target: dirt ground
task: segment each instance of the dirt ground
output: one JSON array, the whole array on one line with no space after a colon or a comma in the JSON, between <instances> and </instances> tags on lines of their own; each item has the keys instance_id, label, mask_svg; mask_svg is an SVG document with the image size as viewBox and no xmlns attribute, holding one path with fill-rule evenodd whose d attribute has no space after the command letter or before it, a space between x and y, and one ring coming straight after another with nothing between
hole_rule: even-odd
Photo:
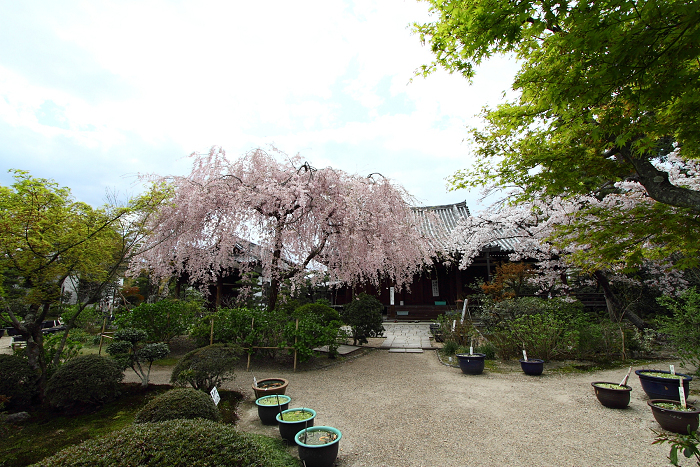
<instances>
[{"instance_id":1,"label":"dirt ground","mask_svg":"<svg viewBox=\"0 0 700 467\"><path fill-rule=\"evenodd\" d=\"M277 437L278 428L260 424L251 386L253 378L282 377L290 381L287 393L292 399L290 407L310 407L318 413L314 424L337 427L342 433L337 467L488 466L667 466L668 445L652 445L658 425L654 420L637 377L632 373L629 383L633 388L630 406L623 410L606 409L597 401L590 383L594 381L620 382L627 368L581 373L556 371L546 364L544 375L537 377L523 375L517 362L499 362L479 376L463 375L459 369L442 364L434 350L420 354L396 353L373 349L363 349L340 361L320 360L312 364L302 365L294 373L291 361L270 365L263 361L254 361L249 372L242 361L234 380L225 384L226 388L241 390L247 397L240 407L239 429ZM167 383L172 367L154 368L151 379L155 383ZM633 366L633 370L644 368L667 369L671 361L660 361L650 364ZM691 381L691 402L698 402L698 381ZM126 374L128 381L136 381L130 369Z\"/></svg>"}]
</instances>

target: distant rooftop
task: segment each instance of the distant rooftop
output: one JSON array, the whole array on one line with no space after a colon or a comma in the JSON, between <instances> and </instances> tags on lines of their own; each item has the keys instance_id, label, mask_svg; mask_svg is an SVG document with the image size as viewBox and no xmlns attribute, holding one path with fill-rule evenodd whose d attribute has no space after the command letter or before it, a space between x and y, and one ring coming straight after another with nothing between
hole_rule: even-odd
<instances>
[{"instance_id":1,"label":"distant rooftop","mask_svg":"<svg viewBox=\"0 0 700 467\"><path fill-rule=\"evenodd\" d=\"M422 234L426 237L433 248L438 251L447 252L452 249L449 237L459 222L471 216L469 209L465 201L454 204L431 206L412 207L411 209L419 222L419 228ZM513 250L513 246L517 239L513 238L502 238L494 241L493 247L498 247L502 250Z\"/></svg>"}]
</instances>

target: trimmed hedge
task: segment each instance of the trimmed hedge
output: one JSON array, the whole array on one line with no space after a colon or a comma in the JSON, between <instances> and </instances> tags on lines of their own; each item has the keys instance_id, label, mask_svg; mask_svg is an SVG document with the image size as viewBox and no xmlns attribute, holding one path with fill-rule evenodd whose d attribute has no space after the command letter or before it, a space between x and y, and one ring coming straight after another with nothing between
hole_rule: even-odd
<instances>
[{"instance_id":1,"label":"trimmed hedge","mask_svg":"<svg viewBox=\"0 0 700 467\"><path fill-rule=\"evenodd\" d=\"M215 387L219 386L225 381L233 378L235 366L240 350L237 346L231 346L224 344L215 344L191 351L178 361L171 374L171 383L181 385L188 384L196 389L209 392Z\"/></svg>"},{"instance_id":2,"label":"trimmed hedge","mask_svg":"<svg viewBox=\"0 0 700 467\"><path fill-rule=\"evenodd\" d=\"M89 440L79 445L70 447L33 465L37 467L87 467L112 465L133 466L191 466L195 467L214 466L245 467L300 467L300 461L287 453L281 440L240 432L229 426L206 420L172 420L167 422L132 425L95 440Z\"/></svg>"},{"instance_id":3,"label":"trimmed hedge","mask_svg":"<svg viewBox=\"0 0 700 467\"><path fill-rule=\"evenodd\" d=\"M204 392L189 388L178 388L166 392L158 396L149 402L135 417L134 423L160 422L177 419L190 419L201 418L216 421L221 421L221 416L217 407L210 396Z\"/></svg>"},{"instance_id":4,"label":"trimmed hedge","mask_svg":"<svg viewBox=\"0 0 700 467\"><path fill-rule=\"evenodd\" d=\"M115 399L119 394L119 384L124 377L122 369L113 359L96 355L83 355L70 360L63 364L49 380L46 387L46 398L53 407L62 408L69 408L82 405L95 406L100 406Z\"/></svg>"},{"instance_id":5,"label":"trimmed hedge","mask_svg":"<svg viewBox=\"0 0 700 467\"><path fill-rule=\"evenodd\" d=\"M32 397L36 394L37 390L36 384L37 374L31 367L26 359L19 356L4 354L0 354L0 394L11 398L7 404L7 409L20 409L25 408L31 404Z\"/></svg>"}]
</instances>

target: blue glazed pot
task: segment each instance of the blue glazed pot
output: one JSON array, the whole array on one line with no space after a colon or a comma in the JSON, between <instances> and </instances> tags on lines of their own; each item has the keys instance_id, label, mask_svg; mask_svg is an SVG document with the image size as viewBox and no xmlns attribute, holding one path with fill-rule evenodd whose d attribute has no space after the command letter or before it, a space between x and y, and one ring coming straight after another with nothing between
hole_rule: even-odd
<instances>
[{"instance_id":1,"label":"blue glazed pot","mask_svg":"<svg viewBox=\"0 0 700 467\"><path fill-rule=\"evenodd\" d=\"M521 367L524 373L528 375L538 376L542 374L543 370L544 360L538 359L529 359L526 361L521 359L520 361Z\"/></svg>"},{"instance_id":2,"label":"blue glazed pot","mask_svg":"<svg viewBox=\"0 0 700 467\"><path fill-rule=\"evenodd\" d=\"M643 389L650 399L662 399L680 401L679 391L680 383L680 378L665 378L641 374L644 372L648 372L652 371L658 373L662 373L670 375L670 371L666 371L647 369L635 370L639 378ZM689 383L692 379L692 377L684 374L676 373L677 377L683 376L683 384L686 396L689 394Z\"/></svg>"},{"instance_id":3,"label":"blue glazed pot","mask_svg":"<svg viewBox=\"0 0 700 467\"><path fill-rule=\"evenodd\" d=\"M481 374L483 372L485 364L485 354L478 353L474 354L456 354L459 360L460 368L464 374L475 375Z\"/></svg>"},{"instance_id":4,"label":"blue glazed pot","mask_svg":"<svg viewBox=\"0 0 700 467\"><path fill-rule=\"evenodd\" d=\"M294 444L295 443L294 439L296 434L303 429L314 426L314 421L316 414L314 410L307 408L293 408L281 412L276 415L276 419L279 425L280 436L290 444ZM307 419L299 421L292 421L284 420L284 415L290 412L301 410L311 413L311 417Z\"/></svg>"},{"instance_id":5,"label":"blue glazed pot","mask_svg":"<svg viewBox=\"0 0 700 467\"><path fill-rule=\"evenodd\" d=\"M331 467L336 460L339 448L339 442L342 436L341 432L336 428L324 426L318 426L305 429L298 432L295 437L295 441L298 446L298 450L299 458L305 463L306 467ZM319 431L325 431L336 435L336 438L332 441L322 445L313 445L304 443L305 434Z\"/></svg>"},{"instance_id":6,"label":"blue glazed pot","mask_svg":"<svg viewBox=\"0 0 700 467\"><path fill-rule=\"evenodd\" d=\"M255 402L257 406L259 418L264 425L276 425L277 421L276 417L278 413L288 409L289 402L291 401L291 397L284 395L271 395L258 398ZM269 401L273 401L273 405L268 405L264 404L264 401Z\"/></svg>"}]
</instances>

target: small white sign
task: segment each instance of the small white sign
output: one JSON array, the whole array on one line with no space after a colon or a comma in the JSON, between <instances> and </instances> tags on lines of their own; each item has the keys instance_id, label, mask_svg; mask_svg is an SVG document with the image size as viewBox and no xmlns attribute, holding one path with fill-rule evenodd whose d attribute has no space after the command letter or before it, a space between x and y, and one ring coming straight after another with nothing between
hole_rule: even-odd
<instances>
[{"instance_id":1,"label":"small white sign","mask_svg":"<svg viewBox=\"0 0 700 467\"><path fill-rule=\"evenodd\" d=\"M395 291L394 287L390 287L389 289L390 301L390 305L395 305Z\"/></svg>"},{"instance_id":2,"label":"small white sign","mask_svg":"<svg viewBox=\"0 0 700 467\"><path fill-rule=\"evenodd\" d=\"M216 406L217 405L218 407L218 403L220 402L220 396L216 387L215 387L211 390L210 394Z\"/></svg>"},{"instance_id":3,"label":"small white sign","mask_svg":"<svg viewBox=\"0 0 700 467\"><path fill-rule=\"evenodd\" d=\"M524 348L522 352L523 356L523 360L525 361L528 361L527 354L525 349Z\"/></svg>"},{"instance_id":4,"label":"small white sign","mask_svg":"<svg viewBox=\"0 0 700 467\"><path fill-rule=\"evenodd\" d=\"M679 388L679 392L680 400L681 404L684 409L687 408L686 401L685 393L683 384L683 380L681 379Z\"/></svg>"},{"instance_id":5,"label":"small white sign","mask_svg":"<svg viewBox=\"0 0 700 467\"><path fill-rule=\"evenodd\" d=\"M670 373L673 375L675 375L675 367L672 363L672 365L670 365Z\"/></svg>"},{"instance_id":6,"label":"small white sign","mask_svg":"<svg viewBox=\"0 0 700 467\"><path fill-rule=\"evenodd\" d=\"M439 291L438 280L436 279L434 280L432 280L432 293L433 297L438 297L439 295Z\"/></svg>"}]
</instances>

